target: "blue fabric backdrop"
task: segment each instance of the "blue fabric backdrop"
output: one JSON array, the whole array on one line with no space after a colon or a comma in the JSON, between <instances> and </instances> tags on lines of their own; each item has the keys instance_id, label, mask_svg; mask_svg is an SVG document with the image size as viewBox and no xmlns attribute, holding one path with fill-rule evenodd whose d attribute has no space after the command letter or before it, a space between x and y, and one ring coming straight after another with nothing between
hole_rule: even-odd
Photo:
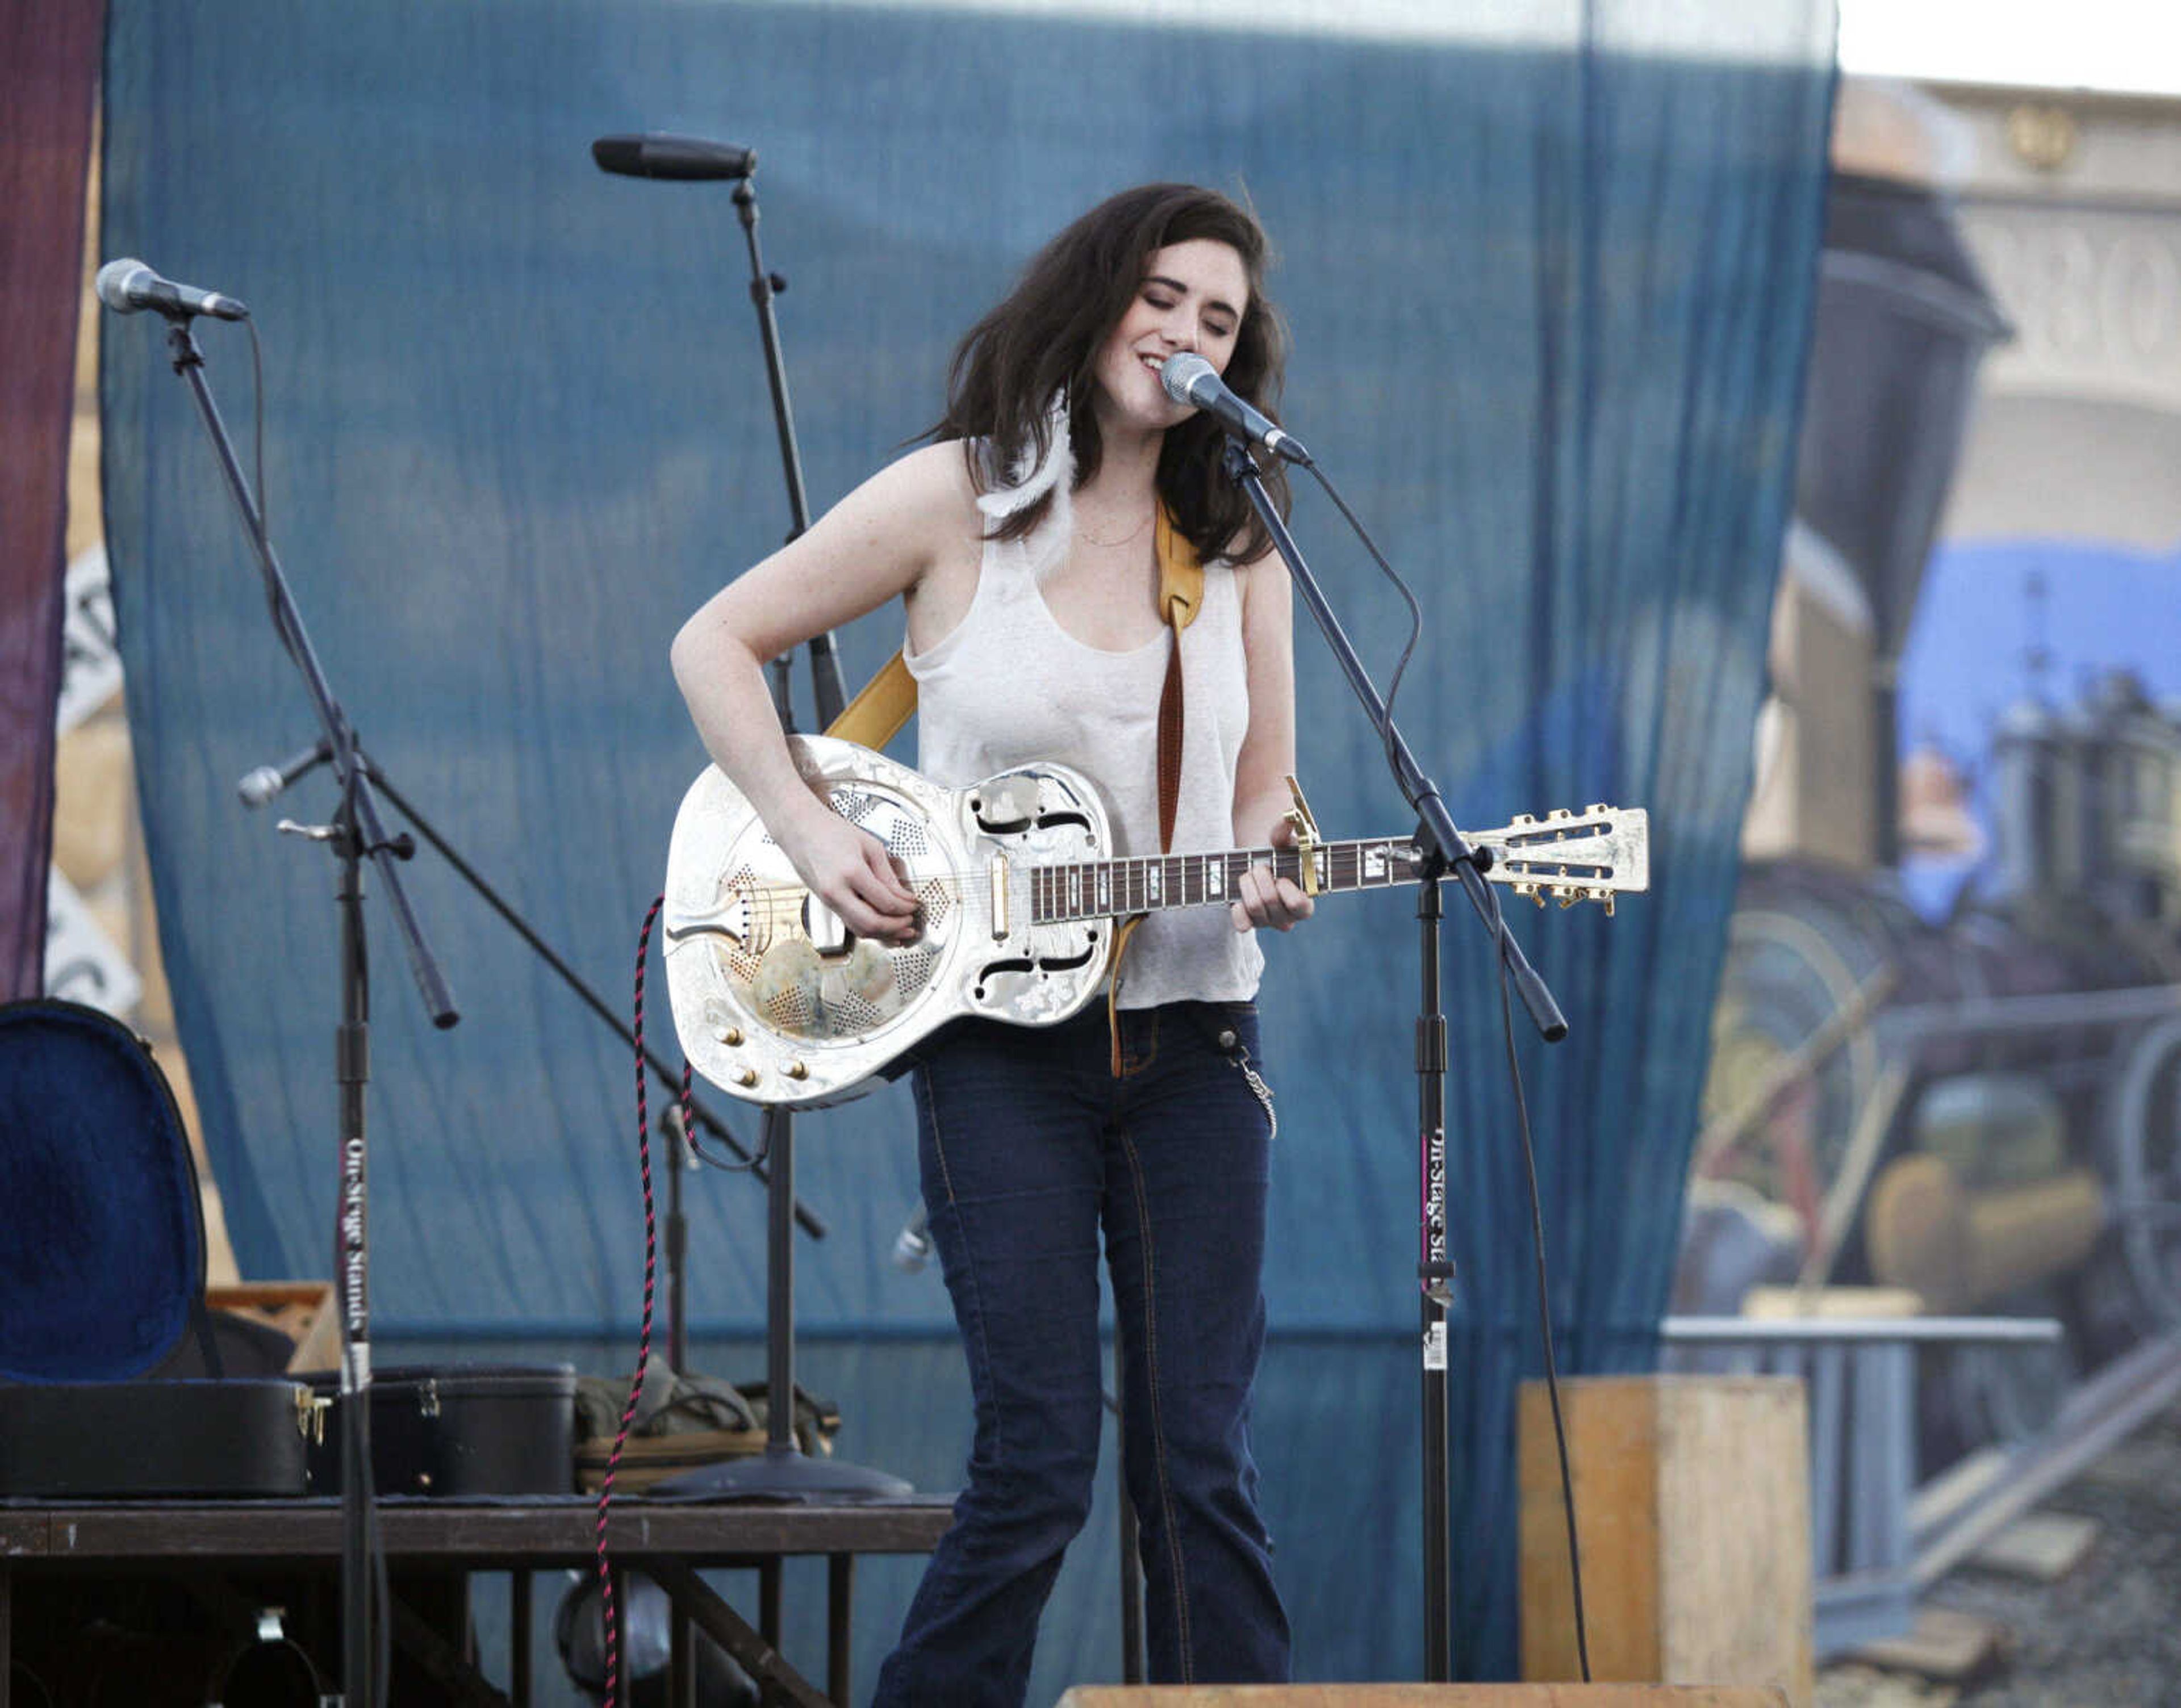
<instances>
[{"instance_id":1,"label":"blue fabric backdrop","mask_svg":"<svg viewBox=\"0 0 2181 1708\"><path fill-rule=\"evenodd\" d=\"M681 617L783 536L787 515L729 190L599 175L586 145L609 131L680 129L756 146L766 260L791 280L779 306L813 501L836 497L932 418L951 344L1040 240L1105 192L1146 178L1188 177L1248 192L1284 253L1273 284L1296 333L1287 411L1420 591L1428 628L1397 711L1463 823L1605 799L1652 809L1656 888L1620 916L1526 916L1519 927L1575 1026L1558 1051L1526 1047L1567 1370L1641 1368L1665 1294L1727 908L1807 343L1831 84L1830 0L1537 6L1528 47L888 7L378 0L339 8L115 0L106 77L104 250L249 300L267 344L269 515L317 649L377 763L594 983L621 992L680 794L704 759L663 666ZM254 1275L327 1274L332 1228L335 943L326 857L235 804L234 778L313 734L185 396L141 320L104 341L108 524L166 962L238 1254ZM1354 897L1272 947L1264 1007L1282 1115L1260 1447L1305 1678L1413 1677L1420 1670L1411 900ZM372 1196L379 1337L425 1352L518 1338L626 1369L643 1259L626 1051L428 855L409 880L466 1016L451 1033L429 1028L378 903ZM1457 1653L1479 1677L1513 1666L1511 1386L1537 1356L1520 1181L1487 952L1458 903L1446 937L1456 1038L1449 1150L1462 1287L1456 1341ZM900 1088L803 1122L799 1184L834 1231L798 1259L811 1366L848 1413L845 1451L940 1488L958 1481L969 1414L941 1289L885 1262L915 1193L908 1105ZM1335 835L1406 828L1374 744L1307 624L1298 636L1302 774ZM737 1178L693 1182L693 1314L722 1336L762 1321L762 1195ZM1048 1618L1034 1694L1118 1672L1104 1507ZM1368 659L1389 665L1404 617L1325 504L1302 492L1296 529ZM900 1562L864 1576L860 1676L886 1645L915 1569ZM250 403L242 338L207 327L211 373L240 438ZM857 680L898 642L898 615L879 613L840 637ZM1709 14L1732 53L1644 51ZM301 817L326 810L323 775L282 805Z\"/></svg>"}]
</instances>

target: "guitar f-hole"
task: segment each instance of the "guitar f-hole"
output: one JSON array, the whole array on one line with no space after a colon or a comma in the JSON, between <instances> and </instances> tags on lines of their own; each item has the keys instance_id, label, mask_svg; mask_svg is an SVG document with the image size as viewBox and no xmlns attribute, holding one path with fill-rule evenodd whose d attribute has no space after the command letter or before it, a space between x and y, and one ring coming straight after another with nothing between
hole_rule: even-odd
<instances>
[{"instance_id":1,"label":"guitar f-hole","mask_svg":"<svg viewBox=\"0 0 2181 1708\"><path fill-rule=\"evenodd\" d=\"M1027 958L1013 958L985 964L979 971L973 994L977 1000L986 1000L988 981L999 975L1012 973L1027 974L1037 971L1035 963Z\"/></svg>"}]
</instances>

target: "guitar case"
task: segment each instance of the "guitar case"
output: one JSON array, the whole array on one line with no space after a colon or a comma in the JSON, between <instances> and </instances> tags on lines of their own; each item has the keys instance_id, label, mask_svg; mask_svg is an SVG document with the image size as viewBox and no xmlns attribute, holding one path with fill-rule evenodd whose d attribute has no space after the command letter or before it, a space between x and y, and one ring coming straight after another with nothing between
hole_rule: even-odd
<instances>
[{"instance_id":1,"label":"guitar case","mask_svg":"<svg viewBox=\"0 0 2181 1708\"><path fill-rule=\"evenodd\" d=\"M90 1007L49 998L0 1006L0 1498L295 1496L306 1490L306 1436L312 1424L312 1397L305 1385L273 1376L225 1376L221 1340L205 1307L205 1239L196 1171L174 1098L151 1051L126 1027ZM170 1361L206 1371L192 1380L149 1380Z\"/></svg>"},{"instance_id":2,"label":"guitar case","mask_svg":"<svg viewBox=\"0 0 2181 1708\"><path fill-rule=\"evenodd\" d=\"M575 1369L566 1364L530 1366L470 1364L389 1366L374 1369L368 1392L374 1492L449 1498L569 1493L574 1487ZM329 1405L322 1438L314 1439L306 1459L312 1494L337 1495L343 1491L341 1397L336 1372L304 1377Z\"/></svg>"}]
</instances>

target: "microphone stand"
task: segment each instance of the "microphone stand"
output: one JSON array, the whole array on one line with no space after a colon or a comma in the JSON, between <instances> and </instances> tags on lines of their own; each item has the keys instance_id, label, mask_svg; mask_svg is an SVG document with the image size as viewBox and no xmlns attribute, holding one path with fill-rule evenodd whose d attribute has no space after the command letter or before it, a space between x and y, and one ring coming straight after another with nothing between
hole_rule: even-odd
<instances>
[{"instance_id":1,"label":"microphone stand","mask_svg":"<svg viewBox=\"0 0 2181 1708\"><path fill-rule=\"evenodd\" d=\"M1311 615L1385 747L1397 785L1418 817L1419 893L1417 909L1422 990L1416 1049L1422 1193L1420 1261L1422 1392L1426 1682L1445 1682L1451 1678L1447 1314L1455 1272L1447 1243L1444 1079L1448 1055L1446 1019L1440 1007L1440 881L1451 874L1466 891L1534 1024L1547 1042L1558 1043L1567 1035L1567 1022L1510 931L1487 879L1491 853L1469 846L1454 824L1437 784L1422 771L1268 494L1243 439L1229 433L1223 465L1266 527Z\"/></svg>"},{"instance_id":2,"label":"microphone stand","mask_svg":"<svg viewBox=\"0 0 2181 1708\"><path fill-rule=\"evenodd\" d=\"M258 559L274 627L305 682L340 784L342 802L330 826L280 828L328 844L338 860L336 890L341 948L341 1019L336 1042L340 1176L337 1242L344 1337L340 1391L344 1464L341 1588L345 1700L362 1708L376 1701L370 1590L376 1537L370 1443L367 1186L365 1095L368 1077L368 968L362 910L362 861L376 862L422 999L436 1028L456 1025L460 1015L406 899L395 862L414 854L409 836L387 837L350 722L326 681L206 380L188 310L171 308L168 336L174 368L188 383Z\"/></svg>"},{"instance_id":3,"label":"microphone stand","mask_svg":"<svg viewBox=\"0 0 2181 1708\"><path fill-rule=\"evenodd\" d=\"M792 1112L781 1105L765 1105L760 1151L769 1159L767 1257L767 1442L764 1453L719 1462L655 1484L649 1492L655 1498L836 1501L900 1496L914 1491L907 1481L880 1471L803 1453L793 1433L797 1396L794 1382L793 1252L790 1208L793 1201L794 1134ZM757 314L792 518L791 541L807 531L810 522L773 300L787 281L764 267L757 235L758 203L749 175L737 180L733 196L746 241L751 273L750 296ZM831 635L820 635L809 642L819 726L830 726L847 702ZM783 730L794 732L790 661L783 656L770 665L774 704Z\"/></svg>"},{"instance_id":4,"label":"microphone stand","mask_svg":"<svg viewBox=\"0 0 2181 1708\"><path fill-rule=\"evenodd\" d=\"M786 277L765 269L756 230L759 218L754 185L754 161L748 174L737 181L732 196L744 234L751 274L749 294L756 312L792 519L789 543L808 531L810 519L774 304L776 295L787 289ZM831 632L823 631L808 642L819 730L829 728L846 706L847 696ZM784 655L771 663L774 701L785 730L793 730L789 659Z\"/></svg>"},{"instance_id":5,"label":"microphone stand","mask_svg":"<svg viewBox=\"0 0 2181 1708\"><path fill-rule=\"evenodd\" d=\"M637 1048L636 1034L582 977L479 873L476 871L394 784L381 764L358 748L357 758L378 789L461 879L628 1048ZM665 1244L667 1275L669 1363L676 1371L685 1370L687 1354L686 1298L687 1220L682 1209L682 1171L690 1163L683 1155L679 1076L657 1051L645 1046L642 1058L669 1093L660 1126L676 1144L676 1163L668 1175L669 1204ZM691 1106L697 1126L715 1137L761 1182L769 1182L770 1171L763 1159L754 1160L748 1149L703 1103L692 1097ZM799 1198L793 1204L794 1220L808 1237L820 1240L827 1236L827 1225ZM300 768L279 771L283 791L329 755L323 743ZM251 801L254 806L271 797L262 795Z\"/></svg>"},{"instance_id":6,"label":"microphone stand","mask_svg":"<svg viewBox=\"0 0 2181 1708\"><path fill-rule=\"evenodd\" d=\"M359 749L356 756L379 790L424 840L470 887L630 1050L636 1048L636 1034L603 998L461 854L414 804L397 789L383 764ZM736 1134L701 1102L692 1098L697 1127L721 1142L761 1182L769 1177L762 1158L753 1162L750 1152ZM680 1075L655 1051L646 1045L643 1059L665 1088L679 1099ZM816 1214L798 1201L794 1218L809 1237L825 1238L828 1226ZM677 1105L670 1110L677 1132L680 1116ZM322 748L312 762L312 768L329 757ZM283 791L300 780L300 774L284 782Z\"/></svg>"}]
</instances>

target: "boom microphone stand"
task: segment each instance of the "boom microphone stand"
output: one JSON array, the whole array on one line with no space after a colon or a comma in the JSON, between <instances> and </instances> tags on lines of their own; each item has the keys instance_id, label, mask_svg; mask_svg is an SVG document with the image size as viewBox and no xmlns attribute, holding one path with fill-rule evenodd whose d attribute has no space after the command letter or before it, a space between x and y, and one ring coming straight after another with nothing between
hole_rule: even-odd
<instances>
[{"instance_id":1,"label":"boom microphone stand","mask_svg":"<svg viewBox=\"0 0 2181 1708\"><path fill-rule=\"evenodd\" d=\"M275 630L302 677L341 787L341 803L330 825L281 828L327 843L339 862L336 885L341 948L341 1021L336 1041L340 1175L338 1245L343 1336L340 1391L344 1465L341 1590L345 1700L362 1708L377 1701L370 1588L377 1551L370 1443L367 1194L365 1094L368 1077L368 972L362 911L362 863L367 857L377 864L421 996L435 1027L450 1028L460 1017L402 889L395 861L411 857L414 844L406 835L389 840L383 826L352 727L323 675L207 383L190 323L197 310L180 302L157 306L169 319L168 338L174 372L187 381L259 561Z\"/></svg>"},{"instance_id":2,"label":"boom microphone stand","mask_svg":"<svg viewBox=\"0 0 2181 1708\"><path fill-rule=\"evenodd\" d=\"M1447 1244L1444 1081L1448 1050L1445 1017L1440 1009L1440 883L1449 874L1461 884L1542 1037L1555 1044L1567 1036L1567 1022L1510 933L1487 879L1490 851L1471 848L1455 826L1436 783L1422 773L1270 498L1243 438L1230 430L1224 451L1224 471L1244 492L1285 563L1298 590L1383 745L1398 785L1420 820L1416 840L1420 858L1418 906L1422 1000L1416 1037L1422 1204L1420 1263L1422 1391L1426 1681L1444 1682L1451 1678L1447 1313L1455 1272Z\"/></svg>"},{"instance_id":3,"label":"boom microphone stand","mask_svg":"<svg viewBox=\"0 0 2181 1708\"><path fill-rule=\"evenodd\" d=\"M782 1106L765 1106L761 1150L769 1160L767 1255L767 1444L763 1454L726 1460L656 1484L648 1491L654 1498L833 1501L897 1496L912 1493L911 1485L885 1473L803 1453L795 1439L792 1222L794 1142L792 1114ZM773 300L787 281L764 267L759 243L754 151L693 139L654 135L601 138L593 145L594 157L604 171L627 175L685 179L731 179L752 274L749 292L758 322L791 514L790 542L809 529L809 515ZM837 719L847 699L831 637L823 634L809 642L819 728ZM795 730L790 660L774 659L770 675L776 712L784 731Z\"/></svg>"},{"instance_id":4,"label":"boom microphone stand","mask_svg":"<svg viewBox=\"0 0 2181 1708\"><path fill-rule=\"evenodd\" d=\"M379 790L423 839L469 886L629 1049L637 1047L636 1034L596 992L395 786L383 765L358 747L357 758ZM680 1076L657 1051L646 1045L643 1059L671 1095L660 1126L677 1142L676 1165L669 1174L669 1204L665 1240L669 1307L669 1362L676 1371L685 1369L687 1353L685 1291L686 1220L682 1209L681 1142ZM261 807L329 757L324 742L279 765L258 768L242 779L238 791L247 806ZM701 1101L691 1099L696 1127L715 1137L761 1182L769 1182L770 1170ZM823 1239L829 1231L824 1221L799 1199L793 1207L794 1220L809 1238Z\"/></svg>"}]
</instances>

